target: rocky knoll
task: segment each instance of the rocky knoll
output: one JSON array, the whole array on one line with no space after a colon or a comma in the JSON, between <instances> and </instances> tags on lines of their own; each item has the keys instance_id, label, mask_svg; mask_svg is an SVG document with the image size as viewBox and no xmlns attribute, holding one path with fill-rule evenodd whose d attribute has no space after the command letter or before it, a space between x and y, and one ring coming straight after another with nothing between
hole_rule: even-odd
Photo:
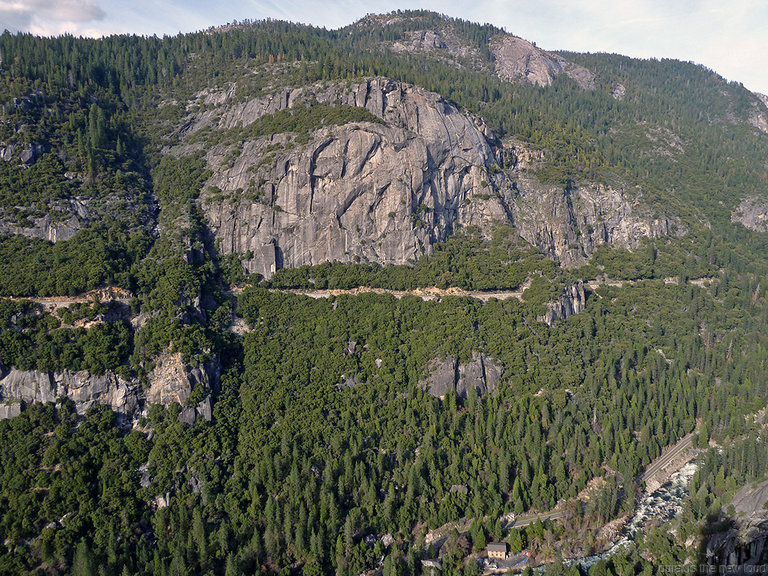
<instances>
[{"instance_id":1,"label":"rocky knoll","mask_svg":"<svg viewBox=\"0 0 768 576\"><path fill-rule=\"evenodd\" d=\"M427 53L438 60L447 61L458 68L470 68L478 70L494 70L500 79L512 82L523 82L544 86L550 86L557 75L564 74L572 78L584 89L594 88L594 74L587 69L569 61L559 55L545 51L528 41L500 30L490 36L488 47L482 47L455 28L448 18L441 22L431 21L423 27L408 31L398 40L392 42L382 41L384 47L396 53ZM400 15L388 14L384 15L370 15L359 21L358 26L372 24L384 28L401 23L409 17ZM417 23L417 19L411 19L410 26Z\"/></svg>"},{"instance_id":2,"label":"rocky knoll","mask_svg":"<svg viewBox=\"0 0 768 576\"><path fill-rule=\"evenodd\" d=\"M502 80L515 81L520 80L541 86L550 86L557 75L565 74L574 79L583 89L594 88L594 76L589 70L570 62L559 56L542 50L526 40L509 34L505 34L492 42L491 48L495 57L496 73Z\"/></svg>"},{"instance_id":3,"label":"rocky knoll","mask_svg":"<svg viewBox=\"0 0 768 576\"><path fill-rule=\"evenodd\" d=\"M0 370L0 419L17 416L24 404L54 402L65 396L75 403L78 413L82 414L96 404L106 405L129 421L139 416L151 404L160 404L166 407L176 402L183 407L179 418L191 424L198 416L210 421L211 415L210 397L207 393L217 386L219 375L219 365L217 361L211 361L198 367L191 367L184 363L180 353L164 353L157 359L154 367L148 375L149 386L147 390L138 380L127 380L111 371L98 375L82 371L76 372L66 371L50 373L33 370L28 371L13 369L6 371ZM195 406L188 406L190 396L197 387L202 387L207 397Z\"/></svg>"}]
</instances>

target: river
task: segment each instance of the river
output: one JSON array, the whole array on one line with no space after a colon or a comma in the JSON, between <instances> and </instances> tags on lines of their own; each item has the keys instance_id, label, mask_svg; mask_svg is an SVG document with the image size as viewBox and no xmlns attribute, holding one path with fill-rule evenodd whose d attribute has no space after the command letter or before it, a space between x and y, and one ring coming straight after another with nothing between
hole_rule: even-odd
<instances>
[{"instance_id":1,"label":"river","mask_svg":"<svg viewBox=\"0 0 768 576\"><path fill-rule=\"evenodd\" d=\"M578 563L583 567L588 569L599 560L608 558L619 551L626 545L634 541L637 536L643 533L645 528L651 520L658 520L662 523L671 523L681 511L683 502L688 494L689 482L699 467L694 462L690 462L670 477L669 481L652 493L643 495L631 520L624 527L621 538L613 544L611 548L600 554L579 558L571 559L568 564Z\"/></svg>"}]
</instances>

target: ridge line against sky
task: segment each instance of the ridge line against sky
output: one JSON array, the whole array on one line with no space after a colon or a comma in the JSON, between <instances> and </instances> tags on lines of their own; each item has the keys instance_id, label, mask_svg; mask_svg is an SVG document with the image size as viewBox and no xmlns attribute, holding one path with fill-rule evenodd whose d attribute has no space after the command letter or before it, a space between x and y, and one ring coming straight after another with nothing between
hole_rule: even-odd
<instances>
[{"instance_id":1,"label":"ridge line against sky","mask_svg":"<svg viewBox=\"0 0 768 576\"><path fill-rule=\"evenodd\" d=\"M350 24L369 13L385 13L400 9L427 9L479 23L490 23L529 40L546 49L585 52L612 52L640 58L672 58L699 63L714 70L729 80L741 82L750 90L768 94L768 2L760 0L591 0L477 0L471 3L455 0L425 0L417 4L393 0L324 0L248 0L242 1L194 0L0 0L0 30L23 31L46 36L68 33L87 36L98 36L123 33L169 35L200 30L238 20L271 18L335 28Z\"/></svg>"}]
</instances>

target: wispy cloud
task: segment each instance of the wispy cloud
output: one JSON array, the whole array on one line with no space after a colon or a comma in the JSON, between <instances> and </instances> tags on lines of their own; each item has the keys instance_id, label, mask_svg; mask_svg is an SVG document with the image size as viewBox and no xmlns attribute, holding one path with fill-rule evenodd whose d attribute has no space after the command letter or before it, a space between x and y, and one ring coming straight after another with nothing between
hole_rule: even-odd
<instances>
[{"instance_id":1,"label":"wispy cloud","mask_svg":"<svg viewBox=\"0 0 768 576\"><path fill-rule=\"evenodd\" d=\"M91 24L105 19L106 13L100 6L91 0L13 0L0 4L0 27L13 31L27 31L42 35L54 35L66 32L75 33L83 33Z\"/></svg>"}]
</instances>

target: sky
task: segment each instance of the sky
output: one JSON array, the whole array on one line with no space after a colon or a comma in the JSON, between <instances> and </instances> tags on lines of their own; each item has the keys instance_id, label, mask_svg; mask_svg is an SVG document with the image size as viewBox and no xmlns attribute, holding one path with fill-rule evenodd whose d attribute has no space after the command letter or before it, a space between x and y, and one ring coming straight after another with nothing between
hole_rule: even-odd
<instances>
[{"instance_id":1,"label":"sky","mask_svg":"<svg viewBox=\"0 0 768 576\"><path fill-rule=\"evenodd\" d=\"M24 31L47 36L65 33L87 36L98 36L121 33L162 36L208 28L237 20L281 19L333 28L345 26L370 13L384 13L399 9L422 8L481 23L491 23L547 49L589 52L613 52L641 58L674 58L706 65L729 80L741 82L750 90L768 95L768 0L426 0L406 2L395 0L281 0L0 0L0 30Z\"/></svg>"}]
</instances>

